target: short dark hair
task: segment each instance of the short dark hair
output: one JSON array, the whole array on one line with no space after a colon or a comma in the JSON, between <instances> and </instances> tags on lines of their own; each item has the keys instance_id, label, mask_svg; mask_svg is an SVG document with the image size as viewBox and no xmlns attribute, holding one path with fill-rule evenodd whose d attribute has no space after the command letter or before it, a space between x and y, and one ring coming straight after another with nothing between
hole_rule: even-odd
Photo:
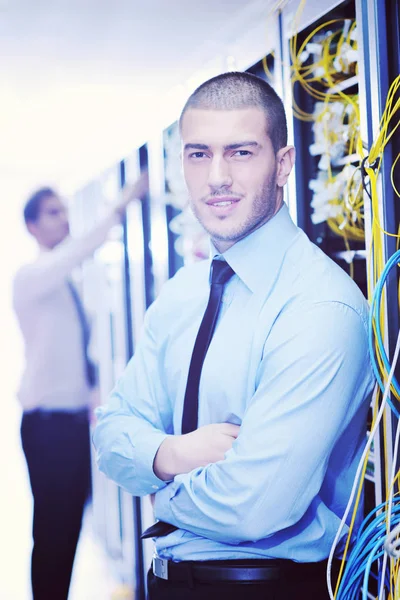
<instances>
[{"instance_id":1,"label":"short dark hair","mask_svg":"<svg viewBox=\"0 0 400 600\"><path fill-rule=\"evenodd\" d=\"M42 201L46 198L53 196L57 196L57 194L52 188L48 187L43 187L34 192L29 198L25 205L23 213L25 223L36 222L39 216Z\"/></svg>"},{"instance_id":2,"label":"short dark hair","mask_svg":"<svg viewBox=\"0 0 400 600\"><path fill-rule=\"evenodd\" d=\"M286 117L282 101L273 88L261 78L246 72L229 72L214 77L200 85L191 95L187 101L182 111L179 122L181 126L183 115L190 108L196 108L220 110L232 110L249 107L258 107L264 111L267 122L267 132L271 140L275 154L281 148L287 145L287 126Z\"/></svg>"}]
</instances>

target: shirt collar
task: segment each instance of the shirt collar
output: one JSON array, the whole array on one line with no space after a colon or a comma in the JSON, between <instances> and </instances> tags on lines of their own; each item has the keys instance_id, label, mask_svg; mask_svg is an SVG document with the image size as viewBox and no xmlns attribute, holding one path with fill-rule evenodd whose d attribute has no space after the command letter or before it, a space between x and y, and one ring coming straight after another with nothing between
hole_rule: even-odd
<instances>
[{"instance_id":1,"label":"shirt collar","mask_svg":"<svg viewBox=\"0 0 400 600\"><path fill-rule=\"evenodd\" d=\"M285 254L299 230L291 219L287 206L284 204L275 216L262 226L235 244L222 255L245 285L254 293L271 287L277 276ZM221 255L211 241L211 259Z\"/></svg>"}]
</instances>

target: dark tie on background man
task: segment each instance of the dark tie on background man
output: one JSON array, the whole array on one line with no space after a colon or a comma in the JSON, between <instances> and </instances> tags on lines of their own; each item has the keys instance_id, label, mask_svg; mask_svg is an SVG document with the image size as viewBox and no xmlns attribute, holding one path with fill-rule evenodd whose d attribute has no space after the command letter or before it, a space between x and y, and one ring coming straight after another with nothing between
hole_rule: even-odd
<instances>
[{"instance_id":1,"label":"dark tie on background man","mask_svg":"<svg viewBox=\"0 0 400 600\"><path fill-rule=\"evenodd\" d=\"M184 400L182 423L182 434L187 434L197 429L198 419L199 386L202 367L209 346L213 335L221 304L225 284L234 275L234 271L225 260L214 259L211 264L210 279L211 285L209 299L195 342L190 364L187 383ZM160 521L144 531L142 535L142 539L154 537L160 537L168 534L177 529L177 527L173 525Z\"/></svg>"},{"instance_id":2,"label":"dark tie on background man","mask_svg":"<svg viewBox=\"0 0 400 600\"><path fill-rule=\"evenodd\" d=\"M73 299L77 311L82 333L82 340L86 374L88 385L92 388L96 386L97 382L97 371L96 366L90 358L88 353L90 337L90 327L81 298L73 282L68 279L67 284Z\"/></svg>"}]
</instances>

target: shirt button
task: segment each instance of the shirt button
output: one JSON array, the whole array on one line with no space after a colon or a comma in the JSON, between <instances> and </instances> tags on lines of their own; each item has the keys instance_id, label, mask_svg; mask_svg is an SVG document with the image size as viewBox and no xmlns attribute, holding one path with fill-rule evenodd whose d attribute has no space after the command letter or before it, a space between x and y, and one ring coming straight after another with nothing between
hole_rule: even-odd
<instances>
[{"instance_id":1,"label":"shirt button","mask_svg":"<svg viewBox=\"0 0 400 600\"><path fill-rule=\"evenodd\" d=\"M157 490L158 488L159 490L159 486L155 485L153 485L152 488L153 489Z\"/></svg>"}]
</instances>

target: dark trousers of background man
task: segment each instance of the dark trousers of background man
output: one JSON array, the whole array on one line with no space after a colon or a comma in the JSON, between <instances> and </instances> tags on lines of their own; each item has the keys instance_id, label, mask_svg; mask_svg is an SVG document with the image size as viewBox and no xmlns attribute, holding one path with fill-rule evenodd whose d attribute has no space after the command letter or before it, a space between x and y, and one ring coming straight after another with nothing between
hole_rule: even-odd
<instances>
[{"instance_id":1,"label":"dark trousers of background man","mask_svg":"<svg viewBox=\"0 0 400 600\"><path fill-rule=\"evenodd\" d=\"M194 581L182 582L169 582L155 576L150 568L148 575L148 600L221 600L225 599L234 600L329 600L326 579L326 562L323 562L319 571L310 578L308 573L303 577L300 571L293 575L288 574L278 580L253 583L223 582L198 583ZM332 568L333 586L335 586L340 567L340 560L335 560ZM228 560L220 564L229 565Z\"/></svg>"},{"instance_id":2,"label":"dark trousers of background man","mask_svg":"<svg viewBox=\"0 0 400 600\"><path fill-rule=\"evenodd\" d=\"M73 564L82 521L83 510L90 490L90 441L88 411L70 412L36 410L24 413L21 426L21 437L28 468L34 502L33 523L33 545L31 571L33 596L34 600L67 600Z\"/></svg>"}]
</instances>

